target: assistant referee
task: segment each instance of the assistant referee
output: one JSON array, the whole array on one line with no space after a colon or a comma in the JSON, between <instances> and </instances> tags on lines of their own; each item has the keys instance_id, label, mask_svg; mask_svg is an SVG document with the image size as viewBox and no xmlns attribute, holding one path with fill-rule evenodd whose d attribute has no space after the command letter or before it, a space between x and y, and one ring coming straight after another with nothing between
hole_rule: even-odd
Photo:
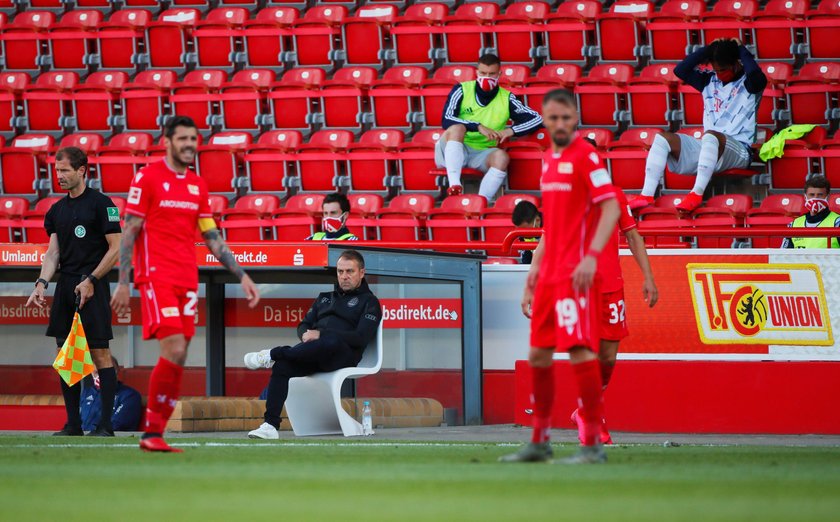
<instances>
[{"instance_id":1,"label":"assistant referee","mask_svg":"<svg viewBox=\"0 0 840 522\"><path fill-rule=\"evenodd\" d=\"M56 285L46 336L55 337L59 349L63 344L70 331L74 314L76 295L80 297L80 314L94 363L99 373L102 410L102 420L96 430L87 433L93 436L114 436L110 420L117 383L108 343L113 337L111 325L110 288L105 277L117 260L121 235L119 210L110 198L95 190L87 188L85 180L88 170L88 161L84 152L77 147L65 147L56 152L55 171L61 188L68 191L68 195L54 204L45 216L44 226L49 237L49 245L43 261L39 277L27 302L41 308L46 306L45 292L53 275L58 271L59 277ZM80 414L81 385L69 386L60 378L67 416L67 422L63 429L53 434L60 436L78 436L84 434Z\"/></svg>"}]
</instances>

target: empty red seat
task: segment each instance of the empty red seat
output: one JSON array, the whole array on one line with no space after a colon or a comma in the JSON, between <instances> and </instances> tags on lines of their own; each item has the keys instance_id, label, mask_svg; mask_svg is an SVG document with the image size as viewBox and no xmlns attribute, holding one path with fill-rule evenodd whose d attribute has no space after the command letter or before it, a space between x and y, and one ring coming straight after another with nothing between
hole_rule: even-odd
<instances>
[{"instance_id":1,"label":"empty red seat","mask_svg":"<svg viewBox=\"0 0 840 522\"><path fill-rule=\"evenodd\" d=\"M793 219L804 213L804 196L800 194L771 194L764 198L759 207L748 211L745 220L745 225L750 228L762 228L787 226ZM752 248L777 248L782 245L783 238L779 237L758 236L751 239Z\"/></svg>"},{"instance_id":2,"label":"empty red seat","mask_svg":"<svg viewBox=\"0 0 840 522\"><path fill-rule=\"evenodd\" d=\"M232 69L236 64L245 63L244 46L240 33L249 17L248 9L240 7L219 7L208 12L206 18L197 23L193 34L197 56L197 66L202 67L225 68Z\"/></svg>"},{"instance_id":3,"label":"empty red seat","mask_svg":"<svg viewBox=\"0 0 840 522\"><path fill-rule=\"evenodd\" d=\"M614 138L613 132L609 129L597 128L587 128L579 131L581 136L590 140L599 151L605 151L609 145L613 142Z\"/></svg>"},{"instance_id":4,"label":"empty red seat","mask_svg":"<svg viewBox=\"0 0 840 522\"><path fill-rule=\"evenodd\" d=\"M0 134L14 134L17 123L14 119L23 115L19 108L22 104L22 93L30 83L30 78L28 74L24 72L0 72Z\"/></svg>"},{"instance_id":5,"label":"empty red seat","mask_svg":"<svg viewBox=\"0 0 840 522\"><path fill-rule=\"evenodd\" d=\"M274 81L274 75L272 71L267 69L252 69L248 68L235 73L230 82L224 83L220 89L219 99L223 128L227 130L257 130L271 119L267 115L269 111L267 104L267 94Z\"/></svg>"},{"instance_id":6,"label":"empty red seat","mask_svg":"<svg viewBox=\"0 0 840 522\"><path fill-rule=\"evenodd\" d=\"M359 8L353 17L346 19L342 25L342 32L347 65L381 65L384 60L385 56L382 52L386 47L386 40L390 34L390 27L397 18L398 12L396 6L385 4L381 5L366 5Z\"/></svg>"},{"instance_id":7,"label":"empty red seat","mask_svg":"<svg viewBox=\"0 0 840 522\"><path fill-rule=\"evenodd\" d=\"M507 193L498 197L494 202L492 207L485 208L482 212L482 216L496 218L503 217L510 220L514 209L519 202L523 201L527 201L539 208L541 203L539 197L533 194L511 193Z\"/></svg>"},{"instance_id":8,"label":"empty red seat","mask_svg":"<svg viewBox=\"0 0 840 522\"><path fill-rule=\"evenodd\" d=\"M427 226L430 240L437 242L464 242L480 240L481 226L480 214L487 208L487 200L482 196L474 194L463 194L455 196L448 196L442 202L440 208L431 210L428 215ZM465 247L455 247L451 248L436 246L436 250L443 251L464 251Z\"/></svg>"},{"instance_id":9,"label":"empty red seat","mask_svg":"<svg viewBox=\"0 0 840 522\"><path fill-rule=\"evenodd\" d=\"M341 5L333 6L318 5L308 9L302 18L296 21L293 28L293 36L295 44L295 55L297 64L303 66L325 66L332 65L336 58L335 50L339 49L335 45L336 39L341 33L341 27L347 15L347 8Z\"/></svg>"},{"instance_id":10,"label":"empty red seat","mask_svg":"<svg viewBox=\"0 0 840 522\"><path fill-rule=\"evenodd\" d=\"M526 105L537 111L541 112L542 108L542 103L545 93L558 88L563 88L568 90L572 90L580 77L582 76L581 67L575 64L549 64L542 67L537 71L536 75L526 80L524 88L517 89L516 94L523 97Z\"/></svg>"},{"instance_id":11,"label":"empty red seat","mask_svg":"<svg viewBox=\"0 0 840 522\"><path fill-rule=\"evenodd\" d=\"M207 130L213 127L214 106L218 99L218 95L222 86L227 80L227 74L222 70L205 69L192 71L186 74L183 81L172 85L171 94L169 100L172 106L173 114L192 118L199 130Z\"/></svg>"},{"instance_id":12,"label":"empty red seat","mask_svg":"<svg viewBox=\"0 0 840 522\"><path fill-rule=\"evenodd\" d=\"M22 96L27 120L27 129L31 131L47 131L56 132L70 126L71 122L67 118L72 116L72 92L79 82L79 75L74 72L48 72L41 74L35 82L26 88Z\"/></svg>"},{"instance_id":13,"label":"empty red seat","mask_svg":"<svg viewBox=\"0 0 840 522\"><path fill-rule=\"evenodd\" d=\"M295 152L300 146L303 141L301 132L292 130L280 130L278 131L269 131L261 135L256 144L249 147L248 152L244 157L249 190L257 192L283 192L287 190L283 180L288 176L288 166L291 162L287 155Z\"/></svg>"},{"instance_id":14,"label":"empty red seat","mask_svg":"<svg viewBox=\"0 0 840 522\"><path fill-rule=\"evenodd\" d=\"M422 194L408 195L404 194L395 197L390 201L388 207L379 212L377 222L377 232L379 241L420 241L426 239L425 221L427 216L434 207L434 199L431 195Z\"/></svg>"},{"instance_id":15,"label":"empty red seat","mask_svg":"<svg viewBox=\"0 0 840 522\"><path fill-rule=\"evenodd\" d=\"M90 57L96 53L95 33L103 18L101 11L91 10L74 10L63 15L60 21L52 26L49 31L50 56L53 69L62 69L86 71L90 63Z\"/></svg>"},{"instance_id":16,"label":"empty red seat","mask_svg":"<svg viewBox=\"0 0 840 522\"><path fill-rule=\"evenodd\" d=\"M95 160L97 175L102 192L109 194L118 193L127 193L134 175L144 165L149 162L148 151L153 147L153 138L149 133L133 132L129 132L115 135L111 138L107 146L101 148Z\"/></svg>"},{"instance_id":17,"label":"empty red seat","mask_svg":"<svg viewBox=\"0 0 840 522\"><path fill-rule=\"evenodd\" d=\"M25 236L21 236L21 230L25 231L25 224L22 220L24 215L28 210L29 205L27 199L19 197L0 197L0 242L8 243L21 241ZM43 220L40 227L43 231ZM44 237L47 234L43 233Z\"/></svg>"},{"instance_id":18,"label":"empty red seat","mask_svg":"<svg viewBox=\"0 0 840 522\"><path fill-rule=\"evenodd\" d=\"M667 0L656 13L651 14L646 26L651 59L655 61L678 61L684 59L689 52L690 46L699 43L697 22L706 9L706 3L701 0Z\"/></svg>"},{"instance_id":19,"label":"empty red seat","mask_svg":"<svg viewBox=\"0 0 840 522\"><path fill-rule=\"evenodd\" d=\"M783 109L785 105L784 88L787 82L793 74L793 68L791 64L780 62L761 62L759 64L767 79L767 84L763 93L756 115L756 120L759 125L776 125L778 117L778 111Z\"/></svg>"},{"instance_id":20,"label":"empty red seat","mask_svg":"<svg viewBox=\"0 0 840 522\"><path fill-rule=\"evenodd\" d=\"M292 47L291 28L300 16L298 10L292 7L266 7L258 12L254 19L246 21L244 32L244 41L247 65L251 67L281 67L284 63L280 56Z\"/></svg>"},{"instance_id":21,"label":"empty red seat","mask_svg":"<svg viewBox=\"0 0 840 522\"><path fill-rule=\"evenodd\" d=\"M758 10L758 3L754 0L720 0L714 4L712 10L701 15L703 38L703 42L707 45L720 38L733 38L742 42L747 41L750 34L750 23Z\"/></svg>"},{"instance_id":22,"label":"empty red seat","mask_svg":"<svg viewBox=\"0 0 840 522\"><path fill-rule=\"evenodd\" d=\"M313 234L321 218L324 195L320 194L296 194L288 199L284 207L275 212L273 222L275 239L279 241L301 241Z\"/></svg>"},{"instance_id":23,"label":"empty red seat","mask_svg":"<svg viewBox=\"0 0 840 522\"><path fill-rule=\"evenodd\" d=\"M198 148L196 160L196 171L206 181L209 192L220 193L232 193L243 184L240 177L244 168L243 157L247 148L251 145L252 139L250 134L243 132L222 132L211 136L207 144Z\"/></svg>"},{"instance_id":24,"label":"empty red seat","mask_svg":"<svg viewBox=\"0 0 840 522\"><path fill-rule=\"evenodd\" d=\"M508 189L512 191L520 191L535 192L540 190L540 179L542 172L542 164L544 153L544 145L537 141L519 139L504 144L504 149L509 156L510 160L507 171L508 175L506 181ZM536 134L547 134L546 130L539 130Z\"/></svg>"},{"instance_id":25,"label":"empty red seat","mask_svg":"<svg viewBox=\"0 0 840 522\"><path fill-rule=\"evenodd\" d=\"M174 71L144 71L137 74L133 82L125 85L121 97L124 120L124 128L128 131L141 131L160 132L164 107L168 105L170 91L177 78Z\"/></svg>"},{"instance_id":26,"label":"empty red seat","mask_svg":"<svg viewBox=\"0 0 840 522\"><path fill-rule=\"evenodd\" d=\"M434 30L441 28L444 20L448 16L449 10L447 6L441 3L425 3L410 5L405 11L404 15L394 21L391 31L396 63L402 65L410 65L421 64L431 66L435 60L434 53L437 48L436 43L442 36Z\"/></svg>"},{"instance_id":27,"label":"empty red seat","mask_svg":"<svg viewBox=\"0 0 840 522\"><path fill-rule=\"evenodd\" d=\"M37 201L33 210L26 210L23 215L23 221L21 224L23 228L23 241L29 243L49 243L49 238L44 227L44 219L46 214L53 205L63 197L60 196L54 196L41 199ZM0 208L3 208L3 203L0 199ZM2 235L2 230L0 230L0 238Z\"/></svg>"},{"instance_id":28,"label":"empty red seat","mask_svg":"<svg viewBox=\"0 0 840 522\"><path fill-rule=\"evenodd\" d=\"M840 54L840 40L836 37L840 29L840 4L835 0L822 0L816 10L812 10L807 13L807 21L806 26L808 46L808 57L812 60L827 60L836 59Z\"/></svg>"},{"instance_id":29,"label":"empty red seat","mask_svg":"<svg viewBox=\"0 0 840 522\"><path fill-rule=\"evenodd\" d=\"M837 100L840 95L840 63L828 62L808 63L801 68L798 75L789 79L785 88L792 123L801 124L824 124L833 120L840 119L840 107Z\"/></svg>"},{"instance_id":30,"label":"empty red seat","mask_svg":"<svg viewBox=\"0 0 840 522\"><path fill-rule=\"evenodd\" d=\"M442 125L442 117L447 98L452 89L456 84L476 79L476 69L472 66L453 65L439 68L435 73L433 78L424 82L421 90L424 122L427 127L438 127Z\"/></svg>"},{"instance_id":31,"label":"empty red seat","mask_svg":"<svg viewBox=\"0 0 840 522\"><path fill-rule=\"evenodd\" d=\"M400 175L402 179L402 191L418 191L431 192L439 190L433 176L429 175L430 170L436 168L434 157L434 146L442 134L442 130L424 130L416 133L411 142L403 143L399 149Z\"/></svg>"},{"instance_id":32,"label":"empty red seat","mask_svg":"<svg viewBox=\"0 0 840 522\"><path fill-rule=\"evenodd\" d=\"M514 2L506 9L505 13L496 19L493 34L494 38L493 47L497 50L497 54L505 65L511 62L526 63L533 63L536 56L537 49L545 39L545 21L550 12L550 4L540 1Z\"/></svg>"},{"instance_id":33,"label":"empty red seat","mask_svg":"<svg viewBox=\"0 0 840 522\"><path fill-rule=\"evenodd\" d=\"M0 154L0 175L2 175L2 194L35 196L49 188L49 181L41 177L41 171L46 169L46 160L48 152L54 148L54 138L48 135L40 134L23 134L16 137L8 147L4 148Z\"/></svg>"},{"instance_id":34,"label":"empty red seat","mask_svg":"<svg viewBox=\"0 0 840 522\"><path fill-rule=\"evenodd\" d=\"M463 4L457 8L454 15L446 18L444 22L444 46L447 63L464 63L475 64L484 49L492 46L489 34L477 29L482 26L490 25L499 13L499 5L489 2L472 2Z\"/></svg>"},{"instance_id":35,"label":"empty red seat","mask_svg":"<svg viewBox=\"0 0 840 522\"><path fill-rule=\"evenodd\" d=\"M299 147L296 159L298 176L297 181L298 190L306 191L327 192L335 190L337 178L346 172L345 153L353 142L353 134L346 130L323 130L313 133L308 143Z\"/></svg>"},{"instance_id":36,"label":"empty red seat","mask_svg":"<svg viewBox=\"0 0 840 522\"><path fill-rule=\"evenodd\" d=\"M627 94L630 117L632 125L668 127L671 122L677 120L677 115L673 112L677 109L676 100L676 89L680 81L673 72L675 64L656 64L645 67L637 78L631 79L627 88Z\"/></svg>"},{"instance_id":37,"label":"empty red seat","mask_svg":"<svg viewBox=\"0 0 840 522\"><path fill-rule=\"evenodd\" d=\"M97 30L97 43L100 69L134 69L140 53L146 44L145 37L147 25L153 20L150 12L144 9L122 9L113 13L108 21L100 23Z\"/></svg>"},{"instance_id":38,"label":"empty red seat","mask_svg":"<svg viewBox=\"0 0 840 522\"><path fill-rule=\"evenodd\" d=\"M346 222L346 226L358 237L365 240L373 240L377 239L376 215L380 212L384 205L384 200L382 196L377 194L351 192L347 195L351 207L350 214Z\"/></svg>"},{"instance_id":39,"label":"empty red seat","mask_svg":"<svg viewBox=\"0 0 840 522\"><path fill-rule=\"evenodd\" d=\"M556 12L548 17L546 25L548 54L548 60L554 62L570 62L585 64L588 56L596 42L596 29L595 22L598 16L602 11L602 3L594 0L565 1L559 5Z\"/></svg>"},{"instance_id":40,"label":"empty red seat","mask_svg":"<svg viewBox=\"0 0 840 522\"><path fill-rule=\"evenodd\" d=\"M333 79L326 82L322 85L319 102L322 112L324 126L334 128L360 128L363 124L363 115L368 91L377 78L376 70L371 67L343 67L334 74Z\"/></svg>"},{"instance_id":41,"label":"empty red seat","mask_svg":"<svg viewBox=\"0 0 840 522\"><path fill-rule=\"evenodd\" d=\"M273 222L272 216L280 206L280 201L278 197L268 194L246 195L239 198L233 207L222 212L222 219L221 228L224 232L227 241L260 241L273 238L273 232L272 228Z\"/></svg>"},{"instance_id":42,"label":"empty red seat","mask_svg":"<svg viewBox=\"0 0 840 522\"><path fill-rule=\"evenodd\" d=\"M610 12L599 14L597 18L597 30L601 61L620 61L629 62L636 61L641 55L641 46L645 44L644 22L653 12L653 4L645 0L617 0L610 8Z\"/></svg>"},{"instance_id":43,"label":"empty red seat","mask_svg":"<svg viewBox=\"0 0 840 522\"><path fill-rule=\"evenodd\" d=\"M116 116L115 107L119 107L120 94L124 85L128 84L128 76L125 72L119 71L108 72L104 71L93 73L88 76L85 82L74 89L72 97L73 103L73 112L76 118L76 128L80 131L96 131L109 132L116 123L115 116Z\"/></svg>"},{"instance_id":44,"label":"empty red seat","mask_svg":"<svg viewBox=\"0 0 840 522\"><path fill-rule=\"evenodd\" d=\"M798 51L798 44L803 42L799 37L803 32L805 15L808 10L810 2L806 0L769 0L762 11L755 13L751 26L756 58L760 60L771 59L793 60Z\"/></svg>"},{"instance_id":45,"label":"empty red seat","mask_svg":"<svg viewBox=\"0 0 840 522\"><path fill-rule=\"evenodd\" d=\"M399 66L390 68L384 73L382 78L374 83L368 93L374 118L374 125L378 127L391 127L410 128L414 117L421 111L420 90L421 84L427 79L428 71L420 66Z\"/></svg>"},{"instance_id":46,"label":"empty red seat","mask_svg":"<svg viewBox=\"0 0 840 522\"><path fill-rule=\"evenodd\" d=\"M312 99L316 97L321 86L326 80L326 74L324 70L319 68L296 68L285 72L281 80L273 85L268 95L271 106L271 112L273 116L273 127L277 129L308 129L310 124L310 114L312 110Z\"/></svg>"},{"instance_id":47,"label":"empty red seat","mask_svg":"<svg viewBox=\"0 0 840 522\"><path fill-rule=\"evenodd\" d=\"M588 76L579 80L575 88L575 94L577 98L581 125L609 126L621 121L627 85L633 77L633 67L627 64L604 64L593 67Z\"/></svg>"},{"instance_id":48,"label":"empty red seat","mask_svg":"<svg viewBox=\"0 0 840 522\"><path fill-rule=\"evenodd\" d=\"M197 9L180 8L164 10L156 20L149 23L147 27L147 45L150 67L155 68L178 69L183 70L186 66L187 54L192 43L192 33L199 20L200 14Z\"/></svg>"},{"instance_id":49,"label":"empty red seat","mask_svg":"<svg viewBox=\"0 0 840 522\"><path fill-rule=\"evenodd\" d=\"M357 143L350 145L348 153L348 168L346 177L339 179L338 186L347 187L352 191L387 193L396 184L398 168L395 153L403 142L405 137L403 131L391 129L374 129L364 133Z\"/></svg>"},{"instance_id":50,"label":"empty red seat","mask_svg":"<svg viewBox=\"0 0 840 522\"><path fill-rule=\"evenodd\" d=\"M46 48L41 46L41 39L45 37L50 27L55 24L55 14L48 11L24 11L15 16L14 20L10 23L5 24L2 28L2 36L3 50L2 54L5 60L5 70L27 70L38 71L40 66L44 61L44 57L48 56Z\"/></svg>"},{"instance_id":51,"label":"empty red seat","mask_svg":"<svg viewBox=\"0 0 840 522\"><path fill-rule=\"evenodd\" d=\"M616 141L609 144L608 151L603 155L613 179L612 183L626 191L641 190L644 184L645 172L645 165L649 148L659 129L634 128L626 131Z\"/></svg>"}]
</instances>

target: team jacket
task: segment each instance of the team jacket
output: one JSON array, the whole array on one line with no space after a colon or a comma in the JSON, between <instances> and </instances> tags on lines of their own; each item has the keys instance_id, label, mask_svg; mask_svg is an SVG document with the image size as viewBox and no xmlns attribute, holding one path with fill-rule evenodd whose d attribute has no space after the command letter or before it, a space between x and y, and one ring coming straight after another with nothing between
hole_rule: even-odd
<instances>
[{"instance_id":1,"label":"team jacket","mask_svg":"<svg viewBox=\"0 0 840 522\"><path fill-rule=\"evenodd\" d=\"M365 279L362 279L361 285L355 290L344 293L337 284L332 292L322 292L318 296L297 329L299 339L306 330L318 330L323 335L333 335L338 337L353 349L362 350L375 338L378 327L382 317L381 307L378 299L371 291Z\"/></svg>"}]
</instances>

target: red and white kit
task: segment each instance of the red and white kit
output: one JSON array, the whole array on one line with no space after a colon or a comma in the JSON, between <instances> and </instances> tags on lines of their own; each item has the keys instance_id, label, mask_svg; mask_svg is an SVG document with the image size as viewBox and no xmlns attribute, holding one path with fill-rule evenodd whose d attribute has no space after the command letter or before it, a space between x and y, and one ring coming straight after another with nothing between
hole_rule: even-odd
<instances>
[{"instance_id":1,"label":"red and white kit","mask_svg":"<svg viewBox=\"0 0 840 522\"><path fill-rule=\"evenodd\" d=\"M621 189L616 188L616 198L621 211L616 231L612 235L598 259L598 273L601 280L601 326L600 335L601 339L612 341L619 341L628 336L628 332L625 314L624 285L619 258L619 235L636 228L636 223L628 204L626 197Z\"/></svg>"}]
</instances>

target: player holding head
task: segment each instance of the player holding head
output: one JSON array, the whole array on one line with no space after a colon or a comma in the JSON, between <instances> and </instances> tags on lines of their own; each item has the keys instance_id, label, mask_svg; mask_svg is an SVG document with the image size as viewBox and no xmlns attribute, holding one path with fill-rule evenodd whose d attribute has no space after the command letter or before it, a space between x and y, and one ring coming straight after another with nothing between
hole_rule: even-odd
<instances>
[{"instance_id":1,"label":"player holding head","mask_svg":"<svg viewBox=\"0 0 840 522\"><path fill-rule=\"evenodd\" d=\"M606 462L606 456L600 443L599 430L602 417L602 383L598 360L600 315L599 298L599 282L596 276L599 257L614 231L620 212L609 174L595 149L575 132L579 117L573 94L559 89L546 94L543 104L543 121L552 138L553 148L544 156L541 187L544 216L544 234L535 252L522 299L523 314L531 318L531 345L529 363L531 367L534 405L534 422L531 442L513 454L501 458L502 462L538 462L550 460L553 455L549 439L554 390L553 355L555 349L567 351L578 386L579 414L585 423L585 437L580 453L562 461L569 464Z\"/></svg>"},{"instance_id":2,"label":"player holding head","mask_svg":"<svg viewBox=\"0 0 840 522\"><path fill-rule=\"evenodd\" d=\"M167 444L161 436L176 405L189 343L195 331L198 277L195 249L196 226L200 230L208 248L222 264L238 278L251 308L259 302L259 293L254 283L238 264L217 229L210 210L206 182L187 168L194 162L198 136L196 124L189 117L175 116L164 127L166 158L141 169L133 179L127 199L125 227L120 248L119 283L111 301L112 308L120 315L129 309L129 277L134 253L134 280L141 297L144 339L157 338L160 345L160 357L151 375L144 432L140 442L141 449L148 451L181 452Z\"/></svg>"}]
</instances>

